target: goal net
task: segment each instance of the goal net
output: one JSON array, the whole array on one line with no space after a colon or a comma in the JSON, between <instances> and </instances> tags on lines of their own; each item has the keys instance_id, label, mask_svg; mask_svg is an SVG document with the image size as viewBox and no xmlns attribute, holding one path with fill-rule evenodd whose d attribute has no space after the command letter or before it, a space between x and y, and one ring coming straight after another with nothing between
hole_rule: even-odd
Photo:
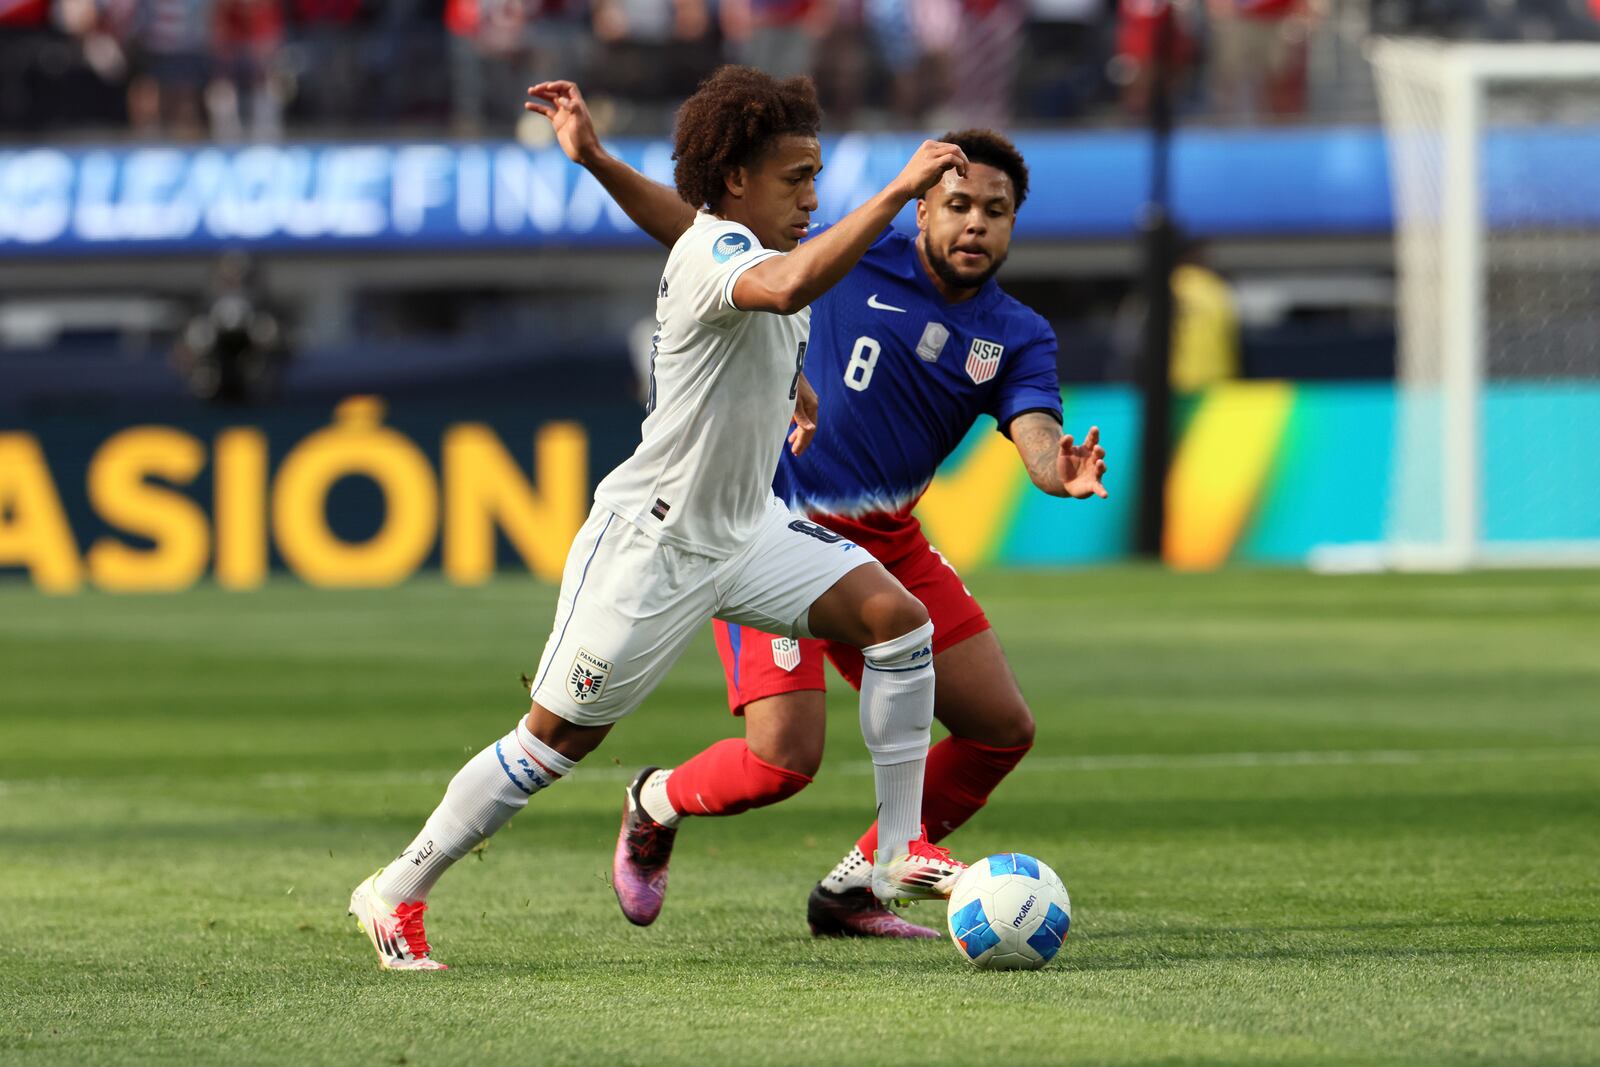
<instances>
[{"instance_id":1,"label":"goal net","mask_svg":"<svg viewBox=\"0 0 1600 1067\"><path fill-rule=\"evenodd\" d=\"M1394 446L1383 562L1401 569L1455 569L1484 566L1600 565L1600 46L1584 44L1487 44L1388 39L1372 48L1388 145L1395 208L1400 336Z\"/></svg>"}]
</instances>

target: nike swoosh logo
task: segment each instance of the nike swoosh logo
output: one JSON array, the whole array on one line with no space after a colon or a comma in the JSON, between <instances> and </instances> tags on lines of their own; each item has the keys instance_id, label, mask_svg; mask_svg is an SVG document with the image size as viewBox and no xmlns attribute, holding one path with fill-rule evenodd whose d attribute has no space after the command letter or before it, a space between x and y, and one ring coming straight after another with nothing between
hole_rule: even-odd
<instances>
[{"instance_id":1,"label":"nike swoosh logo","mask_svg":"<svg viewBox=\"0 0 1600 1067\"><path fill-rule=\"evenodd\" d=\"M869 308L895 312L905 313L907 309L880 302L875 293L870 295L867 304Z\"/></svg>"}]
</instances>

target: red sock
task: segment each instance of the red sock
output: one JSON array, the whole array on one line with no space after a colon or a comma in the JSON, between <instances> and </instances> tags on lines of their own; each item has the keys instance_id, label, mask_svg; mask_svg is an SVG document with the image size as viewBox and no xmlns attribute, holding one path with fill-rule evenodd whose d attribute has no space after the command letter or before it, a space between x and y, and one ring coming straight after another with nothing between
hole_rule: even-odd
<instances>
[{"instance_id":1,"label":"red sock","mask_svg":"<svg viewBox=\"0 0 1600 1067\"><path fill-rule=\"evenodd\" d=\"M990 794L1031 748L1027 745L1011 748L996 748L952 735L930 748L926 766L922 811L922 819L931 842L938 842L963 824L986 803ZM875 822L857 842L862 854L870 860L877 847L877 826Z\"/></svg>"},{"instance_id":2,"label":"red sock","mask_svg":"<svg viewBox=\"0 0 1600 1067\"><path fill-rule=\"evenodd\" d=\"M707 816L731 815L779 802L797 793L812 781L812 777L768 763L753 754L743 738L730 738L716 743L674 769L666 782L667 799L678 812L686 815Z\"/></svg>"}]
</instances>

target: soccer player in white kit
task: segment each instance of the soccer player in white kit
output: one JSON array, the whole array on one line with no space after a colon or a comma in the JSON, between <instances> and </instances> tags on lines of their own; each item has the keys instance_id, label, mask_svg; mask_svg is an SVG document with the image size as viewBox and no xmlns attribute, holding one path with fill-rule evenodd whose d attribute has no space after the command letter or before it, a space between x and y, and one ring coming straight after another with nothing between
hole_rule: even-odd
<instances>
[{"instance_id":1,"label":"soccer player in white kit","mask_svg":"<svg viewBox=\"0 0 1600 1067\"><path fill-rule=\"evenodd\" d=\"M765 631L845 642L861 649L866 667L860 693L861 728L874 765L880 829L873 888L882 900L946 895L963 866L926 841L918 822L933 708L932 627L924 606L863 549L787 508L770 489L782 446L803 449L815 430L815 402L802 374L811 302L843 277L900 210L953 168L964 174L967 159L956 145L925 141L895 180L825 233L799 247L816 206L820 113L809 78L780 81L753 69L726 66L707 79L679 111L674 140L678 194L701 212L672 249L659 284L649 407L638 449L597 486L593 510L569 550L553 626L532 686L530 711L513 730L467 761L416 838L392 861L354 889L349 908L388 970L437 970L422 922L428 894L444 871L575 766L657 685L701 625L713 617ZM665 867L658 886L647 881L619 888L645 905L665 892ZM625 812L638 812L643 799L630 787Z\"/></svg>"}]
</instances>

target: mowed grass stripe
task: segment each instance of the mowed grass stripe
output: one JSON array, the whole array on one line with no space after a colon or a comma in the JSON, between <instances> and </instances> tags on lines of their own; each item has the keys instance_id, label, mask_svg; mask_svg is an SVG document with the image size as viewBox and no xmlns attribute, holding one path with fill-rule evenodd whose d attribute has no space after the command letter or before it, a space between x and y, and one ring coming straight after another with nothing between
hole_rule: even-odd
<instances>
[{"instance_id":1,"label":"mowed grass stripe","mask_svg":"<svg viewBox=\"0 0 1600 1067\"><path fill-rule=\"evenodd\" d=\"M515 676L536 660L554 598L550 589L513 577L470 591L427 578L395 590L329 594L282 582L246 597L207 588L172 597L44 599L0 583L0 848L6 859L0 964L0 1062L26 1064L536 1063L673 1065L950 1064L1593 1064L1600 1033L1592 990L1600 987L1600 576L1593 573L1324 578L1276 570L1178 576L1134 569L971 576L1040 722L1036 751L951 844L964 857L1015 848L1052 861L1073 890L1074 928L1060 964L1034 975L976 974L947 945L814 941L804 930L803 897L861 830L873 804L851 693L833 684L827 760L817 782L789 803L734 819L692 821L680 837L666 912L646 931L623 923L605 881L623 781L642 762L673 762L734 731L710 642L698 640L665 685L570 782L545 794L439 888L429 930L452 971L435 976L381 974L342 908L351 886L410 838L460 760L505 730L526 705ZM911 916L938 925L940 909L923 904Z\"/></svg>"},{"instance_id":2,"label":"mowed grass stripe","mask_svg":"<svg viewBox=\"0 0 1600 1067\"><path fill-rule=\"evenodd\" d=\"M1583 761L1600 759L1600 745L1555 748L1281 751L1197 753L1135 753L1099 756L1030 756L1011 773L1015 775L1081 771L1185 770L1203 768L1257 768L1365 766L1468 763L1512 763L1526 761ZM320 774L274 773L242 776L234 782L245 788L297 790L338 783L346 786L414 785L421 779L452 774L456 768L443 766L402 771L358 769ZM98 777L56 778L0 780L0 793L33 790L67 790L102 784ZM637 774L634 768L580 767L566 778L568 785L629 782ZM117 778L121 789L147 789L191 783L193 779L176 776L131 775ZM830 764L829 773L848 776L871 776L874 766L867 760L842 760Z\"/></svg>"}]
</instances>

